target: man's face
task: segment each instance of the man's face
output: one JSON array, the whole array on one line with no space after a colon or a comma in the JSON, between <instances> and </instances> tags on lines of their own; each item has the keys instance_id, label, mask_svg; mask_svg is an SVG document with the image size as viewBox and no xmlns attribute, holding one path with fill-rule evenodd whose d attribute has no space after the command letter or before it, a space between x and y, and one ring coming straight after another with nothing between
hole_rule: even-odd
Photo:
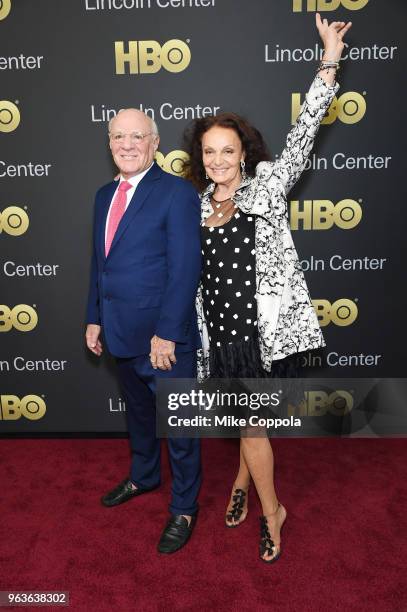
<instances>
[{"instance_id":1,"label":"man's face","mask_svg":"<svg viewBox=\"0 0 407 612\"><path fill-rule=\"evenodd\" d=\"M147 169L152 163L158 146L159 140L158 136L152 134L152 126L148 117L140 111L129 109L118 114L111 123L110 130L110 147L114 161L122 174L123 178L127 179L140 173Z\"/></svg>"}]
</instances>

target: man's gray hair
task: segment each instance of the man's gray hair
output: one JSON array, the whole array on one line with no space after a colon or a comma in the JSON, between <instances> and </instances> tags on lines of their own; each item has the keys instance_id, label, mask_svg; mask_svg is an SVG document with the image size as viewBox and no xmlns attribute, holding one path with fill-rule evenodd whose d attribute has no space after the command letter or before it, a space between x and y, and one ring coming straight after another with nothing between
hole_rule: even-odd
<instances>
[{"instance_id":1,"label":"man's gray hair","mask_svg":"<svg viewBox=\"0 0 407 612\"><path fill-rule=\"evenodd\" d=\"M158 137L159 136L159 132L158 127L156 123L151 117L144 113L147 118L149 119L151 127L151 131L153 135ZM117 115L126 110L131 110L129 109L120 109L116 115L109 120L108 125L108 131L110 135L112 122L113 122ZM133 110L137 110L139 109L135 109ZM138 111L141 112L143 111Z\"/></svg>"}]
</instances>

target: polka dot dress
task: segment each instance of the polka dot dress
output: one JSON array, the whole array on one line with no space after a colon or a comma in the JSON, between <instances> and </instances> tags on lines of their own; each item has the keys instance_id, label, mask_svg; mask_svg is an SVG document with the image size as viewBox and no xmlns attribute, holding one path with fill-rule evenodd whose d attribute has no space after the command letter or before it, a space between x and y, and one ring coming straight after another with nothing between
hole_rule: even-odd
<instances>
[{"instance_id":1,"label":"polka dot dress","mask_svg":"<svg viewBox=\"0 0 407 612\"><path fill-rule=\"evenodd\" d=\"M290 395L293 401L301 402L304 398L302 386L292 382L301 376L301 368L296 354L274 361L270 372L263 369L260 352L257 325L255 238L255 217L237 210L233 217L222 226L214 227L202 226L201 231L203 264L202 277L203 301L204 312L209 338L209 364L210 374L213 378L228 379L234 381L231 388L232 392L241 392L241 385L235 388L236 381L248 378L291 378Z\"/></svg>"},{"instance_id":2,"label":"polka dot dress","mask_svg":"<svg viewBox=\"0 0 407 612\"><path fill-rule=\"evenodd\" d=\"M210 343L211 347L220 347L225 344L230 344L240 340L247 341L252 337L257 325L257 312L255 296L256 288L255 265L255 228L254 217L237 211L230 221L219 227L212 227L202 226L203 284L203 302Z\"/></svg>"},{"instance_id":3,"label":"polka dot dress","mask_svg":"<svg viewBox=\"0 0 407 612\"><path fill-rule=\"evenodd\" d=\"M271 372L265 371L262 366L258 337L257 324L256 280L255 267L255 217L237 211L230 221L219 227L202 226L201 232L203 263L202 282L204 311L210 343L209 359L211 376L217 378L254 378L261 377L282 378L286 377L295 378L300 375L297 356L293 355L274 362Z\"/></svg>"}]
</instances>

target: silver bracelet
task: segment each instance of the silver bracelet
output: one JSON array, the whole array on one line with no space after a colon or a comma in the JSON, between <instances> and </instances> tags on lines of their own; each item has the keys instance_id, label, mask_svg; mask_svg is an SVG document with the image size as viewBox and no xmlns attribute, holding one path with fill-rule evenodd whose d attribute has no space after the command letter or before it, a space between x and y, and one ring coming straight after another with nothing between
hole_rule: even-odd
<instances>
[{"instance_id":1,"label":"silver bracelet","mask_svg":"<svg viewBox=\"0 0 407 612\"><path fill-rule=\"evenodd\" d=\"M339 70L340 66L339 62L333 61L327 61L321 60L321 61L318 67L317 71L326 69L329 70L330 68L334 68L337 70Z\"/></svg>"}]
</instances>

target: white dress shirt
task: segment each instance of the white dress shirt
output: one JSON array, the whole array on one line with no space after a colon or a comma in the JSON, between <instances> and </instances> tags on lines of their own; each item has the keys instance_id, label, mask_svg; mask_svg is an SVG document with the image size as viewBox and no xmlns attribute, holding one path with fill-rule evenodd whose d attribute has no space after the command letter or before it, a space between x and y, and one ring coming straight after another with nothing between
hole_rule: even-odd
<instances>
[{"instance_id":1,"label":"white dress shirt","mask_svg":"<svg viewBox=\"0 0 407 612\"><path fill-rule=\"evenodd\" d=\"M126 210L133 196L138 185L142 179L147 173L151 168L154 162L146 170L128 179L126 179L121 175L116 189L113 195L109 208L106 220L105 231L105 245L106 243L107 235L107 231L112 205L117 193L120 183L127 180L132 186L131 188L127 190L126 195L127 200L125 210Z\"/></svg>"}]
</instances>

